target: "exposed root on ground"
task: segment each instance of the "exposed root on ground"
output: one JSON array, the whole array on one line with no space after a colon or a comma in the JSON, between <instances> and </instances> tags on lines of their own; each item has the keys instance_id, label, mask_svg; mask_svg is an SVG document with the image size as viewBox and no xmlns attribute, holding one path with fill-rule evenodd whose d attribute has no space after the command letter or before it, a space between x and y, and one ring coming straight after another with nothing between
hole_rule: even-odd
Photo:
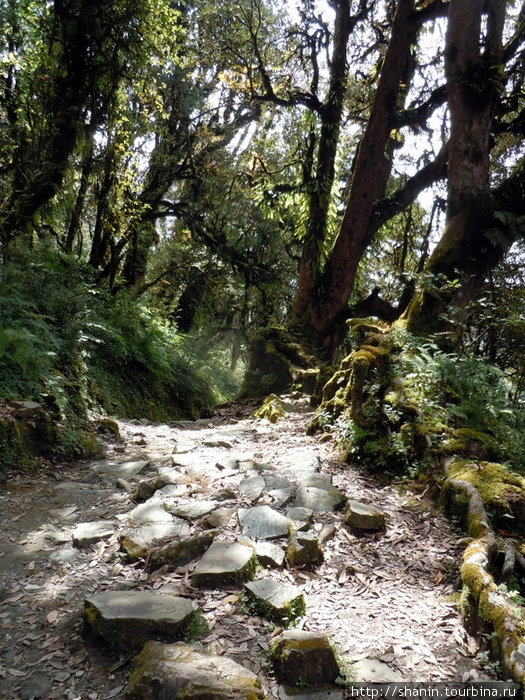
<instances>
[{"instance_id":1,"label":"exposed root on ground","mask_svg":"<svg viewBox=\"0 0 525 700\"><path fill-rule=\"evenodd\" d=\"M442 497L449 512L454 512L454 498L467 499L467 508L466 519L469 536L473 538L464 553L461 569L463 588L462 598L465 615L470 621L488 625L495 634L497 641L497 649L504 672L516 682L525 684L525 622L512 598L496 584L494 576L495 562L500 548L500 544L489 523L489 519L482 499L478 491L471 483L462 480L448 479L443 486ZM516 560L516 548L513 542L507 540L501 543L504 554L499 580L505 581L509 579L514 569Z\"/></svg>"}]
</instances>

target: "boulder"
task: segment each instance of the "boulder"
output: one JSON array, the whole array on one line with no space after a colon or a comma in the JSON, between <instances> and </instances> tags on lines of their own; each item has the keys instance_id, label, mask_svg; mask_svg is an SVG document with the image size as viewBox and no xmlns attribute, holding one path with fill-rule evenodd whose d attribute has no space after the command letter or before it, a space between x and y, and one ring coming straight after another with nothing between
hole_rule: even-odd
<instances>
[{"instance_id":1,"label":"boulder","mask_svg":"<svg viewBox=\"0 0 525 700\"><path fill-rule=\"evenodd\" d=\"M298 688L312 688L329 685L334 685L342 674L334 651L327 637L314 632L307 632L299 630L288 630L279 635L272 646L271 652L273 668L278 681L286 686Z\"/></svg>"},{"instance_id":2,"label":"boulder","mask_svg":"<svg viewBox=\"0 0 525 700\"><path fill-rule=\"evenodd\" d=\"M253 578L257 561L255 553L251 547L238 543L216 542L211 545L193 571L192 580L192 585L199 587L220 588L231 585L238 585Z\"/></svg>"},{"instance_id":3,"label":"boulder","mask_svg":"<svg viewBox=\"0 0 525 700\"><path fill-rule=\"evenodd\" d=\"M101 639L111 646L120 649L132 649L139 648L147 641L152 639L169 641L182 639L197 615L195 604L187 599L170 595L159 594L149 591L107 591L88 596L85 600L83 616L87 634L95 639Z\"/></svg>"},{"instance_id":4,"label":"boulder","mask_svg":"<svg viewBox=\"0 0 525 700\"><path fill-rule=\"evenodd\" d=\"M184 700L264 700L265 696L255 675L251 672L228 657L201 653L184 643L162 644L155 642L148 642L140 653L134 660L129 682L124 695L125 700L175 700L184 698Z\"/></svg>"},{"instance_id":5,"label":"boulder","mask_svg":"<svg viewBox=\"0 0 525 700\"><path fill-rule=\"evenodd\" d=\"M382 531L385 529L385 514L380 510L374 506L351 500L348 502L345 517L345 522L351 527L359 530Z\"/></svg>"},{"instance_id":6,"label":"boulder","mask_svg":"<svg viewBox=\"0 0 525 700\"><path fill-rule=\"evenodd\" d=\"M304 598L300 590L293 584L285 583L269 578L264 578L244 584L244 588L248 597L257 613L268 620L286 627L293 623L297 618L304 614L305 608Z\"/></svg>"}]
</instances>

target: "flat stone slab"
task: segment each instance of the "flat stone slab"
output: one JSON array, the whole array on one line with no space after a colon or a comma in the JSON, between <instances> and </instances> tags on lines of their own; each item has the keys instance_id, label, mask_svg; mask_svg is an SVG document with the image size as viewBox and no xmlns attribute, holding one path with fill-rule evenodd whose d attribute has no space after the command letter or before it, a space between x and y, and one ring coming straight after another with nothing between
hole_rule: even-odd
<instances>
[{"instance_id":1,"label":"flat stone slab","mask_svg":"<svg viewBox=\"0 0 525 700\"><path fill-rule=\"evenodd\" d=\"M385 514L380 510L374 506L350 500L347 505L345 516L345 521L350 527L361 530L380 531L385 530Z\"/></svg>"},{"instance_id":2,"label":"flat stone slab","mask_svg":"<svg viewBox=\"0 0 525 700\"><path fill-rule=\"evenodd\" d=\"M223 477L223 473L213 465L209 464L191 464L185 468L185 474L191 479L200 479L204 478L213 481Z\"/></svg>"},{"instance_id":3,"label":"flat stone slab","mask_svg":"<svg viewBox=\"0 0 525 700\"><path fill-rule=\"evenodd\" d=\"M172 467L160 467L158 470L158 475L156 481L157 488L161 488L164 486L171 484L184 484L188 483L188 477L179 470Z\"/></svg>"},{"instance_id":4,"label":"flat stone slab","mask_svg":"<svg viewBox=\"0 0 525 700\"><path fill-rule=\"evenodd\" d=\"M110 645L119 649L139 648L148 640L181 639L196 614L196 608L193 602L185 598L145 591L107 591L86 596L83 615L87 633L95 638L101 638Z\"/></svg>"},{"instance_id":5,"label":"flat stone slab","mask_svg":"<svg viewBox=\"0 0 525 700\"><path fill-rule=\"evenodd\" d=\"M255 541L253 544L258 561L263 566L269 566L272 568L282 568L285 560L285 552L284 548L277 544L267 541Z\"/></svg>"},{"instance_id":6,"label":"flat stone slab","mask_svg":"<svg viewBox=\"0 0 525 700\"><path fill-rule=\"evenodd\" d=\"M287 518L278 512L268 506L258 506L250 509L239 509L238 514L239 523L242 529L242 534L247 537L255 539L276 539L288 536L289 532L289 522Z\"/></svg>"},{"instance_id":7,"label":"flat stone slab","mask_svg":"<svg viewBox=\"0 0 525 700\"><path fill-rule=\"evenodd\" d=\"M75 548L66 548L50 553L50 560L60 565L68 564L79 556L79 551Z\"/></svg>"},{"instance_id":8,"label":"flat stone slab","mask_svg":"<svg viewBox=\"0 0 525 700\"><path fill-rule=\"evenodd\" d=\"M293 521L295 529L308 529L313 521L313 510L310 508L301 506L287 507L286 513L286 517Z\"/></svg>"},{"instance_id":9,"label":"flat stone slab","mask_svg":"<svg viewBox=\"0 0 525 700\"><path fill-rule=\"evenodd\" d=\"M247 478L239 484L238 488L241 494L249 501L256 501L262 494L265 489L265 480L261 475Z\"/></svg>"},{"instance_id":10,"label":"flat stone slab","mask_svg":"<svg viewBox=\"0 0 525 700\"><path fill-rule=\"evenodd\" d=\"M194 465L196 461L197 456L190 453L184 453L180 454L175 452L171 457L172 459L172 463L176 466L189 467Z\"/></svg>"},{"instance_id":11,"label":"flat stone slab","mask_svg":"<svg viewBox=\"0 0 525 700\"><path fill-rule=\"evenodd\" d=\"M286 464L280 470L283 475L295 481L302 481L313 474L320 471L321 464L319 456L310 452L301 451L296 454L291 456Z\"/></svg>"},{"instance_id":12,"label":"flat stone slab","mask_svg":"<svg viewBox=\"0 0 525 700\"><path fill-rule=\"evenodd\" d=\"M265 484L267 490L286 489L291 489L295 490L296 487L295 484L288 479L274 474L262 474Z\"/></svg>"},{"instance_id":13,"label":"flat stone slab","mask_svg":"<svg viewBox=\"0 0 525 700\"><path fill-rule=\"evenodd\" d=\"M173 453L178 455L183 454L189 453L197 447L197 443L191 440L184 439L180 439L175 442L173 449Z\"/></svg>"},{"instance_id":14,"label":"flat stone slab","mask_svg":"<svg viewBox=\"0 0 525 700\"><path fill-rule=\"evenodd\" d=\"M145 502L135 507L128 515L128 523L131 525L138 525L148 523L171 522L173 519L171 514L164 508L162 500L155 497L149 499Z\"/></svg>"},{"instance_id":15,"label":"flat stone slab","mask_svg":"<svg viewBox=\"0 0 525 700\"><path fill-rule=\"evenodd\" d=\"M264 578L244 584L244 588L248 596L252 601L256 611L263 617L277 624L281 624L286 627L293 623L297 618L304 614L305 608L304 598L299 588L292 584L285 583L269 578Z\"/></svg>"},{"instance_id":16,"label":"flat stone slab","mask_svg":"<svg viewBox=\"0 0 525 700\"><path fill-rule=\"evenodd\" d=\"M358 682L383 683L399 682L403 681L403 677L384 663L378 659L372 658L367 658L353 664L351 668L351 677L353 681Z\"/></svg>"},{"instance_id":17,"label":"flat stone slab","mask_svg":"<svg viewBox=\"0 0 525 700\"><path fill-rule=\"evenodd\" d=\"M256 556L254 551L251 547L238 543L229 543L215 541L206 552L194 570L192 576L192 584L199 587L218 588L231 585L238 585L253 578L256 566Z\"/></svg>"},{"instance_id":18,"label":"flat stone slab","mask_svg":"<svg viewBox=\"0 0 525 700\"><path fill-rule=\"evenodd\" d=\"M239 465L239 459L235 457L226 456L218 460L215 465L217 469L226 471L237 470Z\"/></svg>"},{"instance_id":19,"label":"flat stone slab","mask_svg":"<svg viewBox=\"0 0 525 700\"><path fill-rule=\"evenodd\" d=\"M214 528L223 527L227 525L235 512L235 508L230 508L222 507L215 510L205 517L201 524L201 526L208 528Z\"/></svg>"},{"instance_id":20,"label":"flat stone slab","mask_svg":"<svg viewBox=\"0 0 525 700\"><path fill-rule=\"evenodd\" d=\"M325 685L335 685L337 678L342 674L334 652L327 637L314 632L307 632L300 630L290 630L282 633L275 641L271 651L273 668L278 681L286 686L305 689L314 688Z\"/></svg>"},{"instance_id":21,"label":"flat stone slab","mask_svg":"<svg viewBox=\"0 0 525 700\"><path fill-rule=\"evenodd\" d=\"M115 532L115 527L112 521L102 520L97 521L78 523L72 532L73 545L76 547L84 547L97 542L105 538L111 537Z\"/></svg>"},{"instance_id":22,"label":"flat stone slab","mask_svg":"<svg viewBox=\"0 0 525 700\"><path fill-rule=\"evenodd\" d=\"M333 512L343 507L345 500L343 494L334 487L327 489L313 486L301 485L297 491L294 503L295 507L301 507L308 508L315 512Z\"/></svg>"},{"instance_id":23,"label":"flat stone slab","mask_svg":"<svg viewBox=\"0 0 525 700\"><path fill-rule=\"evenodd\" d=\"M119 462L108 460L103 460L92 463L89 468L96 474L111 476L113 477L128 478L139 473L150 464L150 460L137 460L133 461Z\"/></svg>"},{"instance_id":24,"label":"flat stone slab","mask_svg":"<svg viewBox=\"0 0 525 700\"><path fill-rule=\"evenodd\" d=\"M71 542L71 529L67 527L62 529L58 529L50 524L46 524L40 530L44 536L46 540L54 544L63 544Z\"/></svg>"},{"instance_id":25,"label":"flat stone slab","mask_svg":"<svg viewBox=\"0 0 525 700\"><path fill-rule=\"evenodd\" d=\"M219 507L220 503L217 501L204 500L200 501L194 501L190 503L174 507L169 505L167 507L171 513L177 517L192 520L203 517L209 514Z\"/></svg>"},{"instance_id":26,"label":"flat stone slab","mask_svg":"<svg viewBox=\"0 0 525 700\"><path fill-rule=\"evenodd\" d=\"M188 496L192 488L190 484L180 483L182 484L170 484L166 485L159 489L155 493L155 497L158 499L173 499Z\"/></svg>"},{"instance_id":27,"label":"flat stone slab","mask_svg":"<svg viewBox=\"0 0 525 700\"><path fill-rule=\"evenodd\" d=\"M125 700L141 700L147 697L193 700L201 700L205 698L240 700L264 700L265 696L255 675L250 671L228 657L200 653L185 643L163 644L156 642L148 642L138 656L134 658L130 681L124 693Z\"/></svg>"},{"instance_id":28,"label":"flat stone slab","mask_svg":"<svg viewBox=\"0 0 525 700\"><path fill-rule=\"evenodd\" d=\"M233 447L233 443L229 440L221 436L217 436L215 437L211 437L203 441L203 445L206 447L214 447L212 448L222 447L227 449L231 449Z\"/></svg>"},{"instance_id":29,"label":"flat stone slab","mask_svg":"<svg viewBox=\"0 0 525 700\"><path fill-rule=\"evenodd\" d=\"M120 547L128 556L131 561L135 561L146 556L148 549L159 539L169 536L174 536L182 538L188 536L190 531L190 527L188 523L180 519L173 519L170 521L149 523L133 528L126 529L119 537L120 543Z\"/></svg>"},{"instance_id":30,"label":"flat stone slab","mask_svg":"<svg viewBox=\"0 0 525 700\"><path fill-rule=\"evenodd\" d=\"M172 569L180 566L191 561L201 555L210 547L216 534L216 530L190 538L184 539L177 541L171 541L151 552L148 564L148 569L153 571L165 565Z\"/></svg>"},{"instance_id":31,"label":"flat stone slab","mask_svg":"<svg viewBox=\"0 0 525 700\"><path fill-rule=\"evenodd\" d=\"M312 486L318 488L329 490L333 487L333 479L332 475L324 473L314 473L301 481L300 486Z\"/></svg>"}]
</instances>

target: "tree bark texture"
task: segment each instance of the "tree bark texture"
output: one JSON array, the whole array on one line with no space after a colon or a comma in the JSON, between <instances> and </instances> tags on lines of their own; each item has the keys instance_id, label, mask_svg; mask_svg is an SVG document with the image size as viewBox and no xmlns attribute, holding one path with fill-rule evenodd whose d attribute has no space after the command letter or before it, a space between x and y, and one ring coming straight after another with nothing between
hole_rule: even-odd
<instances>
[{"instance_id":1,"label":"tree bark texture","mask_svg":"<svg viewBox=\"0 0 525 700\"><path fill-rule=\"evenodd\" d=\"M492 218L498 207L489 189L490 145L493 110L499 87L499 72L502 59L502 35L505 16L505 0L495 0L485 3L481 0L451 0L446 41L445 62L451 128L448 152L448 178L447 223L442 237L429 259L426 268L427 273L441 276L447 280L460 279L460 289L454 288L437 293L431 290L422 291L415 295L407 311L408 327L415 332L427 332L441 329L440 317L453 302L464 305L474 295L486 272L498 263L511 242L510 237L490 235L491 228L497 224ZM482 37L482 20L484 12L488 13L486 35Z\"/></svg>"},{"instance_id":2,"label":"tree bark texture","mask_svg":"<svg viewBox=\"0 0 525 700\"><path fill-rule=\"evenodd\" d=\"M349 197L340 230L321 277L311 290L299 289L298 298L302 303L296 305L296 315L305 309L308 300L308 325L312 331L323 337L325 346L337 345L337 337L332 335L331 331L338 318L346 308L353 286L358 265L368 242L370 225L376 202L384 196L392 165L392 150L391 133L396 123L396 112L402 106L403 94L402 85L406 86L411 73L411 57L410 48L415 39L418 27L413 0L398 0L390 40L385 56L370 117L358 150Z\"/></svg>"}]
</instances>

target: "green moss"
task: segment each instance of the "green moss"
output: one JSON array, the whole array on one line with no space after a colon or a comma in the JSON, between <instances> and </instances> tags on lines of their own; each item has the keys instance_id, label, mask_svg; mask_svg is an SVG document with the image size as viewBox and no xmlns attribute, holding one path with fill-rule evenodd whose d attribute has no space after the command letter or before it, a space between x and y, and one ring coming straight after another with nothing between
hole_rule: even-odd
<instances>
[{"instance_id":1,"label":"green moss","mask_svg":"<svg viewBox=\"0 0 525 700\"><path fill-rule=\"evenodd\" d=\"M264 400L262 404L253 414L253 418L258 418L265 419L272 423L275 423L283 417L284 417L285 413L284 405L277 395L271 394Z\"/></svg>"},{"instance_id":2,"label":"green moss","mask_svg":"<svg viewBox=\"0 0 525 700\"><path fill-rule=\"evenodd\" d=\"M279 609L269 604L257 597L252 596L249 591L245 591L239 603L242 608L252 613L254 613L275 624L279 624L286 628L292 626L305 612L305 606L304 597L300 595L288 604Z\"/></svg>"},{"instance_id":3,"label":"green moss","mask_svg":"<svg viewBox=\"0 0 525 700\"><path fill-rule=\"evenodd\" d=\"M382 334L383 330L379 325L372 323L369 318L352 318L347 320L347 324L350 329L355 332L360 333L369 333Z\"/></svg>"},{"instance_id":4,"label":"green moss","mask_svg":"<svg viewBox=\"0 0 525 700\"><path fill-rule=\"evenodd\" d=\"M120 437L120 432L118 423L114 420L107 418L103 418L98 420L98 426L102 431L107 432L117 437Z\"/></svg>"},{"instance_id":5,"label":"green moss","mask_svg":"<svg viewBox=\"0 0 525 700\"><path fill-rule=\"evenodd\" d=\"M473 485L478 491L487 508L491 513L497 525L509 529L514 528L522 532L525 528L523 518L525 514L525 479L509 471L504 465L488 462L457 460L449 467L449 478L467 481Z\"/></svg>"},{"instance_id":6,"label":"green moss","mask_svg":"<svg viewBox=\"0 0 525 700\"><path fill-rule=\"evenodd\" d=\"M486 433L468 428L463 427L455 429L449 437L442 443L442 450L444 454L453 454L466 457L482 458L488 458L493 459L498 457L500 453L499 447L494 439Z\"/></svg>"},{"instance_id":7,"label":"green moss","mask_svg":"<svg viewBox=\"0 0 525 700\"><path fill-rule=\"evenodd\" d=\"M192 642L197 640L206 635L209 630L208 624L201 610L196 610L192 616L184 632L184 640L187 642Z\"/></svg>"}]
</instances>

